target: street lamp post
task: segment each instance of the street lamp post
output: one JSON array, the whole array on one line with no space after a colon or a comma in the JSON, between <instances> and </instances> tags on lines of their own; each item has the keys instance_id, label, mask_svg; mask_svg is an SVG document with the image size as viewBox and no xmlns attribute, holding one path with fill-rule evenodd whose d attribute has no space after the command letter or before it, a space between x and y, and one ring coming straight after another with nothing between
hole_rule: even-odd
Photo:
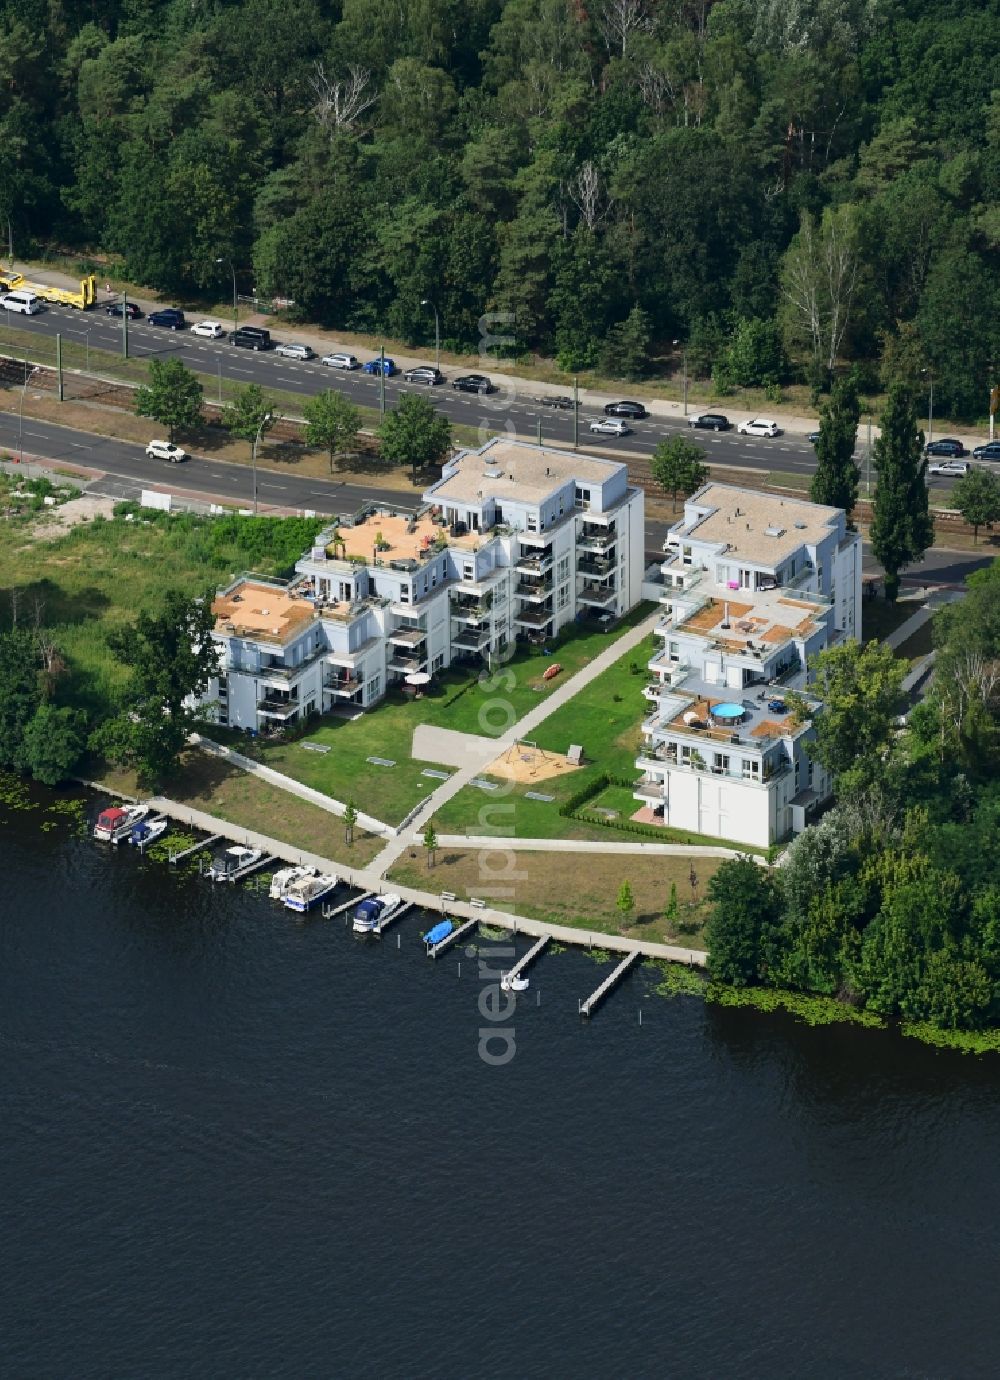
<instances>
[{"instance_id":1,"label":"street lamp post","mask_svg":"<svg viewBox=\"0 0 1000 1380\"><path fill-rule=\"evenodd\" d=\"M682 348L683 388L683 415L688 416L688 376L686 343ZM680 339L674 339L672 343L675 346L681 344Z\"/></svg>"},{"instance_id":2,"label":"street lamp post","mask_svg":"<svg viewBox=\"0 0 1000 1380\"><path fill-rule=\"evenodd\" d=\"M435 368L439 370L440 364L440 320L438 311L435 304L429 299L421 299L421 306L429 306L433 310L435 319Z\"/></svg>"},{"instance_id":3,"label":"street lamp post","mask_svg":"<svg viewBox=\"0 0 1000 1380\"><path fill-rule=\"evenodd\" d=\"M34 373L38 372L39 366L35 366L28 372L26 372L25 379L20 391L19 406L19 428L18 433L19 437L18 444L19 463L23 463L23 409L27 387Z\"/></svg>"},{"instance_id":4,"label":"street lamp post","mask_svg":"<svg viewBox=\"0 0 1000 1380\"><path fill-rule=\"evenodd\" d=\"M93 327L92 327L84 331L85 337L85 372L89 374L89 338Z\"/></svg>"},{"instance_id":5,"label":"street lamp post","mask_svg":"<svg viewBox=\"0 0 1000 1380\"><path fill-rule=\"evenodd\" d=\"M927 443L929 444L933 439L933 371L929 369L922 369L920 373L928 375L929 387L929 402Z\"/></svg>"},{"instance_id":6,"label":"street lamp post","mask_svg":"<svg viewBox=\"0 0 1000 1380\"><path fill-rule=\"evenodd\" d=\"M220 265L228 262L232 274L233 292L233 311L234 333L238 328L238 307L237 286L236 271L232 260L227 260L223 257L219 257L214 261Z\"/></svg>"},{"instance_id":7,"label":"street lamp post","mask_svg":"<svg viewBox=\"0 0 1000 1380\"><path fill-rule=\"evenodd\" d=\"M256 467L257 451L263 432L270 424L272 420L272 415L269 411L262 418L255 435L252 445L252 514L257 517L258 507L257 474Z\"/></svg>"}]
</instances>

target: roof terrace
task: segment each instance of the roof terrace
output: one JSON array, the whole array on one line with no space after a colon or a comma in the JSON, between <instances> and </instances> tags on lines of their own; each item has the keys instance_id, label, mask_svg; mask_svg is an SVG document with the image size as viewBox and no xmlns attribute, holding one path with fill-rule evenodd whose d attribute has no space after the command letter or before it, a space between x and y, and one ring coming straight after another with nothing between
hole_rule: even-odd
<instances>
[{"instance_id":1,"label":"roof terrace","mask_svg":"<svg viewBox=\"0 0 1000 1380\"><path fill-rule=\"evenodd\" d=\"M238 636L286 643L317 616L313 604L282 584L242 577L216 596L211 607L216 619L216 631Z\"/></svg>"}]
</instances>

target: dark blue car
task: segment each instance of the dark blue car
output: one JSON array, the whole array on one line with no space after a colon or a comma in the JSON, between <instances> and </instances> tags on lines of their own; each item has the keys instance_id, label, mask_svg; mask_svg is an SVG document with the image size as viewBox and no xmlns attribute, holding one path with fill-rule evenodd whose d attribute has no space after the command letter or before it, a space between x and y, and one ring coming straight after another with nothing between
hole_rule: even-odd
<instances>
[{"instance_id":1,"label":"dark blue car","mask_svg":"<svg viewBox=\"0 0 1000 1380\"><path fill-rule=\"evenodd\" d=\"M399 372L395 363L391 358L386 357L383 362L381 358L376 358L367 362L363 366L363 373L370 375L378 375L384 371L385 377L390 377Z\"/></svg>"},{"instance_id":2,"label":"dark blue car","mask_svg":"<svg viewBox=\"0 0 1000 1380\"><path fill-rule=\"evenodd\" d=\"M149 313L147 320L149 324L168 328L174 330L185 329L186 323L184 314L181 310L173 308L164 308Z\"/></svg>"}]
</instances>

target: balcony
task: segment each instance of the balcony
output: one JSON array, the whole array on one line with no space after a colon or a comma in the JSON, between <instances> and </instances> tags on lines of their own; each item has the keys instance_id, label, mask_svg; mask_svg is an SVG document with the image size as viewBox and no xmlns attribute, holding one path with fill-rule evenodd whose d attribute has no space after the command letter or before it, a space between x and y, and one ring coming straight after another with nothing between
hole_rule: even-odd
<instances>
[{"instance_id":1,"label":"balcony","mask_svg":"<svg viewBox=\"0 0 1000 1380\"><path fill-rule=\"evenodd\" d=\"M616 567L615 563L608 559L591 555L582 557L578 560L576 569L578 574L603 579L614 574Z\"/></svg>"},{"instance_id":2,"label":"balcony","mask_svg":"<svg viewBox=\"0 0 1000 1380\"><path fill-rule=\"evenodd\" d=\"M427 666L427 659L425 655L414 654L401 649L397 649L392 652L388 663L389 669L405 674L425 670Z\"/></svg>"},{"instance_id":3,"label":"balcony","mask_svg":"<svg viewBox=\"0 0 1000 1380\"><path fill-rule=\"evenodd\" d=\"M635 786L633 790L633 797L659 803L666 799L666 784L662 781L643 777Z\"/></svg>"},{"instance_id":4,"label":"balcony","mask_svg":"<svg viewBox=\"0 0 1000 1380\"><path fill-rule=\"evenodd\" d=\"M514 616L514 623L525 627L542 629L551 622L554 616L552 609L521 608Z\"/></svg>"},{"instance_id":5,"label":"balcony","mask_svg":"<svg viewBox=\"0 0 1000 1380\"><path fill-rule=\"evenodd\" d=\"M450 600L450 613L452 618L475 622L487 617L492 603L478 598L465 595L453 595Z\"/></svg>"},{"instance_id":6,"label":"balcony","mask_svg":"<svg viewBox=\"0 0 1000 1380\"><path fill-rule=\"evenodd\" d=\"M604 552L614 545L617 539L617 535L614 531L601 528L584 528L577 531L576 544L578 550L597 552Z\"/></svg>"},{"instance_id":7,"label":"balcony","mask_svg":"<svg viewBox=\"0 0 1000 1380\"><path fill-rule=\"evenodd\" d=\"M609 589L594 584L584 586L577 594L576 598L578 604L600 607L606 607L613 606L617 600L617 591L613 588Z\"/></svg>"},{"instance_id":8,"label":"balcony","mask_svg":"<svg viewBox=\"0 0 1000 1380\"><path fill-rule=\"evenodd\" d=\"M350 697L357 693L362 688L362 681L358 676L334 678L324 684L324 690L333 696Z\"/></svg>"},{"instance_id":9,"label":"balcony","mask_svg":"<svg viewBox=\"0 0 1000 1380\"><path fill-rule=\"evenodd\" d=\"M422 629L401 627L389 634L388 641L391 645L414 649L426 640L427 633Z\"/></svg>"},{"instance_id":10,"label":"balcony","mask_svg":"<svg viewBox=\"0 0 1000 1380\"><path fill-rule=\"evenodd\" d=\"M479 652L485 649L490 643L490 632L488 627L480 628L473 626L467 626L451 636L452 651Z\"/></svg>"},{"instance_id":11,"label":"balcony","mask_svg":"<svg viewBox=\"0 0 1000 1380\"><path fill-rule=\"evenodd\" d=\"M231 669L257 675L263 681L287 685L307 669L326 655L326 648L318 647L295 665L287 665L282 661L262 662L255 668L249 665L235 665Z\"/></svg>"},{"instance_id":12,"label":"balcony","mask_svg":"<svg viewBox=\"0 0 1000 1380\"><path fill-rule=\"evenodd\" d=\"M553 587L553 582L551 578L535 582L525 581L519 583L515 588L515 594L524 599L542 601L551 594Z\"/></svg>"},{"instance_id":13,"label":"balcony","mask_svg":"<svg viewBox=\"0 0 1000 1380\"><path fill-rule=\"evenodd\" d=\"M301 707L298 699L285 699L278 697L266 697L257 703L257 712L259 716L283 721L287 721L296 715Z\"/></svg>"},{"instance_id":14,"label":"balcony","mask_svg":"<svg viewBox=\"0 0 1000 1380\"><path fill-rule=\"evenodd\" d=\"M517 558L515 569L516 573L523 575L540 576L547 574L553 567L553 556L550 552L537 556L522 552Z\"/></svg>"}]
</instances>

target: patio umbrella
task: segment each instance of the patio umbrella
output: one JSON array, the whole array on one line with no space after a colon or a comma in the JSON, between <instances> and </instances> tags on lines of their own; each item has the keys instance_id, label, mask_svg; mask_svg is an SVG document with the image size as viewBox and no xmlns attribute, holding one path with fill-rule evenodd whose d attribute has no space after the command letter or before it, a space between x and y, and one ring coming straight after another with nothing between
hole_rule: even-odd
<instances>
[{"instance_id":1,"label":"patio umbrella","mask_svg":"<svg viewBox=\"0 0 1000 1380\"><path fill-rule=\"evenodd\" d=\"M416 687L426 685L430 683L432 679L431 675L425 672L414 672L406 675L403 682L407 685Z\"/></svg>"}]
</instances>

